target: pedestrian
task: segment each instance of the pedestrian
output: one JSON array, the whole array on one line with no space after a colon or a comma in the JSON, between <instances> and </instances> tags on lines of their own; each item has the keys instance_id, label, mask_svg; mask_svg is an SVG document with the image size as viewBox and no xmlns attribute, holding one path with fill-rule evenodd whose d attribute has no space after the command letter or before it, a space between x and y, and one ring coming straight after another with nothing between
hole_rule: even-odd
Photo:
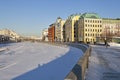
<instances>
[{"instance_id":1,"label":"pedestrian","mask_svg":"<svg viewBox=\"0 0 120 80\"><path fill-rule=\"evenodd\" d=\"M108 45L106 43L106 48L108 48Z\"/></svg>"}]
</instances>

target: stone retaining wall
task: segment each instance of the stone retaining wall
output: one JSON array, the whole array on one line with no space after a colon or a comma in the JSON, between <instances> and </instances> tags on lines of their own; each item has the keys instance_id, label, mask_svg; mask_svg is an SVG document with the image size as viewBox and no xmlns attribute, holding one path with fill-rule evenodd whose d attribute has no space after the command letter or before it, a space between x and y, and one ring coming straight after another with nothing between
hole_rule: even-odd
<instances>
[{"instance_id":1,"label":"stone retaining wall","mask_svg":"<svg viewBox=\"0 0 120 80\"><path fill-rule=\"evenodd\" d=\"M83 56L83 58L82 56L79 60L70 72L65 78L64 80L85 80L85 73L88 67L89 57L91 54L91 47L89 46L86 50ZM80 50L81 48L80 49L81 46L84 47L81 45L79 45ZM77 45L77 47L78 47L78 46Z\"/></svg>"},{"instance_id":2,"label":"stone retaining wall","mask_svg":"<svg viewBox=\"0 0 120 80\"><path fill-rule=\"evenodd\" d=\"M79 60L73 68L69 73L64 79L65 80L85 80L85 77L86 71L89 65L88 66L89 61L89 57L91 54L91 47L89 45L76 43L58 43L52 42L54 43L48 42L43 42L41 43L45 43L58 46L64 46L65 47L70 46L75 47L81 49L84 53L84 54Z\"/></svg>"}]
</instances>

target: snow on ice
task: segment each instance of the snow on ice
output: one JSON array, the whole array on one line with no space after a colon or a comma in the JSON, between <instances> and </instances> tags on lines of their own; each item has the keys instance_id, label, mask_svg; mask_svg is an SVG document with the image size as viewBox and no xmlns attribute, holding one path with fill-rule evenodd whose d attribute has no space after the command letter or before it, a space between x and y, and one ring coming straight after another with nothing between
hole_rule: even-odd
<instances>
[{"instance_id":1,"label":"snow on ice","mask_svg":"<svg viewBox=\"0 0 120 80\"><path fill-rule=\"evenodd\" d=\"M38 43L24 42L25 43L20 43L2 44L1 43L0 48L4 48L7 50L0 52L0 80L64 80L65 76L68 74L75 64L83 54L83 52L79 49L72 47L54 46L42 43Z\"/></svg>"}]
</instances>

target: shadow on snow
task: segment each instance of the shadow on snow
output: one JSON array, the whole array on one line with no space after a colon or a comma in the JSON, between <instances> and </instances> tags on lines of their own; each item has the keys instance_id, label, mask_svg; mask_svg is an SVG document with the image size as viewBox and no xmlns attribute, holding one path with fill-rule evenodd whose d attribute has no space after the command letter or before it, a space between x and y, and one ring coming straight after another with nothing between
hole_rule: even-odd
<instances>
[{"instance_id":1,"label":"shadow on snow","mask_svg":"<svg viewBox=\"0 0 120 80\"><path fill-rule=\"evenodd\" d=\"M57 56L56 59L46 64L40 65L39 63L38 66L36 68L17 77L12 79L13 80L64 80L64 79L66 76L75 65L79 59L82 55L82 50L81 52L73 53L76 51L72 51L74 50L70 48L72 47L70 47L68 52L64 55L62 55L58 58Z\"/></svg>"}]
</instances>

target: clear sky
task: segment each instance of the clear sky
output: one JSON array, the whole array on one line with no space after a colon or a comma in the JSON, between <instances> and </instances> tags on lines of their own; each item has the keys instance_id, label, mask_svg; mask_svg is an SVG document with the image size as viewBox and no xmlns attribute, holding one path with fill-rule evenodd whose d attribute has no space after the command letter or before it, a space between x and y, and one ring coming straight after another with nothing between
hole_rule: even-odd
<instances>
[{"instance_id":1,"label":"clear sky","mask_svg":"<svg viewBox=\"0 0 120 80\"><path fill-rule=\"evenodd\" d=\"M45 28L48 28L51 23L55 22L56 18L60 16L61 18L65 19L70 15L76 13L94 12L99 14L101 17L110 18L120 18L120 0L0 0L0 29L2 29L7 28L15 31L20 34L25 35L35 35L40 36L41 30Z\"/></svg>"}]
</instances>

